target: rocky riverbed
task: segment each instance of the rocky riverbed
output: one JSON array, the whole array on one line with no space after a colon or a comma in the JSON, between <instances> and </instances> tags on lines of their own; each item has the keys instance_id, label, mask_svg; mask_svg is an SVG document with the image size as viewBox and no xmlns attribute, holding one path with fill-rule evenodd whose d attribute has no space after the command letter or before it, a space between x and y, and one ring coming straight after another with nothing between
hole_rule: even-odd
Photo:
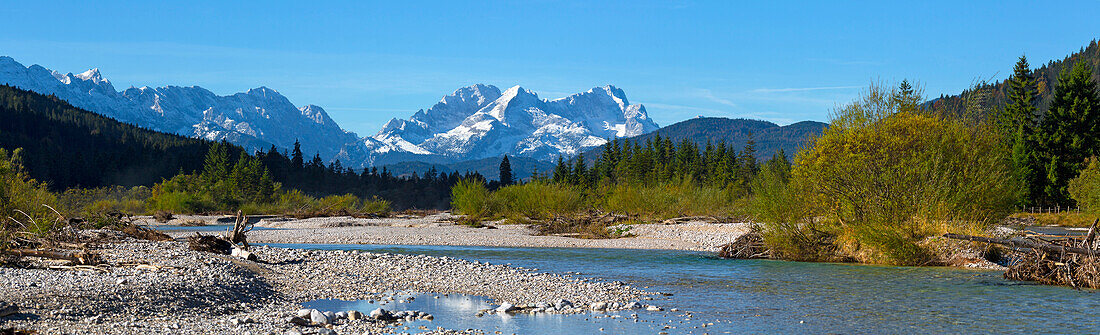
<instances>
[{"instance_id":1,"label":"rocky riverbed","mask_svg":"<svg viewBox=\"0 0 1100 335\"><path fill-rule=\"evenodd\" d=\"M179 334L242 333L259 334L330 333L327 328L339 334L386 333L401 329L400 320L363 317L355 320L345 317L326 325L296 324L290 318L298 316L302 302L319 299L370 300L392 299L395 294L411 292L446 294L458 293L488 297L498 305L509 306L501 312L575 313L596 310L645 308L649 293L615 282L601 282L509 266L441 257L386 254L352 251L322 251L289 249L259 246L252 249L261 262L246 261L226 256L188 250L184 242L152 242L129 239L107 231L99 231L112 237L89 248L102 255L106 263L96 267L58 267L55 263L35 261L12 267L0 267L0 302L19 305L18 313L0 318L0 328L32 329L45 334ZM422 328L426 332L442 333L479 332ZM424 317L413 311L402 316Z\"/></svg>"}]
</instances>

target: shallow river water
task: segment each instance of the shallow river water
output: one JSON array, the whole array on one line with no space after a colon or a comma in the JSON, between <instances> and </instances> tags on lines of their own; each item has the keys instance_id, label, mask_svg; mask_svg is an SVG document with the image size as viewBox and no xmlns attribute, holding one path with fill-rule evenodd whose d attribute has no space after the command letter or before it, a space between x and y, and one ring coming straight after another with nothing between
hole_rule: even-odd
<instances>
[{"instance_id":1,"label":"shallow river water","mask_svg":"<svg viewBox=\"0 0 1100 335\"><path fill-rule=\"evenodd\" d=\"M435 299L433 294L419 296L408 304L391 303L382 307L391 310L421 310L435 315L435 320L413 322L411 332L420 326L460 329L472 328L518 334L588 334L601 332L614 334L747 333L1098 333L1100 321L1093 313L1100 310L1100 292L1032 285L1004 280L997 271L788 262L763 260L723 260L698 252L642 250L433 246L271 244L279 247L350 250L443 256L533 268L546 272L577 272L584 277L622 281L636 287L673 294L643 302L667 308L662 312L635 311L561 316L557 315L473 316L480 309L496 307L481 297L454 295ZM325 300L305 303L306 307L337 311L352 309L368 312L379 305L361 301L353 302ZM639 323L628 317L636 312ZM667 311L674 306L679 312Z\"/></svg>"}]
</instances>

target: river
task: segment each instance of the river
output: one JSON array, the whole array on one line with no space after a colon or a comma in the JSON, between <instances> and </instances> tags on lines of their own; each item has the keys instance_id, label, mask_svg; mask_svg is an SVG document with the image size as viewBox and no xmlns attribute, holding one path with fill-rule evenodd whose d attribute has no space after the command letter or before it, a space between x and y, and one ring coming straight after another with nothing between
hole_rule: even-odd
<instances>
[{"instance_id":1,"label":"river","mask_svg":"<svg viewBox=\"0 0 1100 335\"><path fill-rule=\"evenodd\" d=\"M756 260L727 260L696 252L644 250L433 246L273 244L278 247L349 250L442 256L525 267L555 273L575 272L584 277L625 282L636 287L673 294L644 302L667 308L661 312L637 311L576 315L473 316L478 309L496 307L481 297L420 295L412 303L391 303L383 307L392 310L417 309L436 315L436 320L412 322L413 327L461 329L472 328L522 334L560 334L601 333L626 334L651 333L855 333L1095 333L1100 330L1100 320L1091 314L1100 308L1100 296L1096 292L1007 281L996 271L933 267L897 267ZM366 312L379 305L361 301L308 301L305 307L336 311L354 309ZM680 312L667 311L675 306Z\"/></svg>"}]
</instances>

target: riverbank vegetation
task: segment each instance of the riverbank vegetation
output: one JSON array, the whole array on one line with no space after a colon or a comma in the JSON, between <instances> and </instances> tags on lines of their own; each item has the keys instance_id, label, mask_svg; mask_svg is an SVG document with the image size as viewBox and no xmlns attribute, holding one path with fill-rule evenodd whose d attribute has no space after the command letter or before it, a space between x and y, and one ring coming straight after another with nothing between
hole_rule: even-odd
<instances>
[{"instance_id":1,"label":"riverbank vegetation","mask_svg":"<svg viewBox=\"0 0 1100 335\"><path fill-rule=\"evenodd\" d=\"M608 225L626 222L651 222L687 216L705 216L716 219L746 216L744 197L750 192L749 184L759 169L752 140L739 151L728 147L723 143L699 146L689 141L674 143L668 139L657 136L644 141L614 140L605 145L600 156L590 164L581 156L567 161L560 158L554 170L545 174L538 174L526 183L505 185L490 191L481 180L462 181L452 189L452 209L474 222L502 219L517 223L541 223L559 228L546 229L546 233L571 233L569 226L581 226L586 231L597 231ZM781 153L775 157L787 166L785 156Z\"/></svg>"},{"instance_id":2,"label":"riverbank vegetation","mask_svg":"<svg viewBox=\"0 0 1100 335\"><path fill-rule=\"evenodd\" d=\"M851 259L859 262L912 265L927 264L934 256L925 240L946 233L980 233L1009 214L1016 199L1017 182L1011 170L1010 152L997 131L977 114L950 115L921 106L924 99L919 92L904 82L891 90L875 84L858 100L836 111L828 128L797 155L788 181L780 177L761 179L760 191L753 200L760 209L764 241L779 258L804 260L826 260ZM784 206L782 210L768 209L777 205Z\"/></svg>"}]
</instances>

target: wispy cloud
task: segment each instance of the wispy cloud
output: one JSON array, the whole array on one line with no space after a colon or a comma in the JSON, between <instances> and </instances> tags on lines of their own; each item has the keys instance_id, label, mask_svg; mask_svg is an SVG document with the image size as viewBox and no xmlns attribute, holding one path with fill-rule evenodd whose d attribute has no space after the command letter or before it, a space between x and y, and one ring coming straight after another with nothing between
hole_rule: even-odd
<instances>
[{"instance_id":1,"label":"wispy cloud","mask_svg":"<svg viewBox=\"0 0 1100 335\"><path fill-rule=\"evenodd\" d=\"M713 102L732 107L737 107L737 104L732 101L732 100L715 95L710 89L697 89L692 93L696 96Z\"/></svg>"},{"instance_id":2,"label":"wispy cloud","mask_svg":"<svg viewBox=\"0 0 1100 335\"><path fill-rule=\"evenodd\" d=\"M819 91L828 90L836 90L851 89L860 88L864 86L828 86L826 87L813 87L791 88L762 88L754 89L748 92L757 93L770 93L793 92Z\"/></svg>"}]
</instances>

